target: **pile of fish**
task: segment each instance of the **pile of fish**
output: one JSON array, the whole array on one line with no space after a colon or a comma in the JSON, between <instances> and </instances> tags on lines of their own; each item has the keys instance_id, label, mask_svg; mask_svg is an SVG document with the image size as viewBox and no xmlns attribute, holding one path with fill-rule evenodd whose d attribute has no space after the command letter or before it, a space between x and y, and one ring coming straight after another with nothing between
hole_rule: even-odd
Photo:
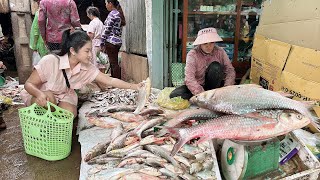
<instances>
[{"instance_id":1,"label":"pile of fish","mask_svg":"<svg viewBox=\"0 0 320 180\"><path fill-rule=\"evenodd\" d=\"M132 90L128 89L123 89L113 88L111 89L107 89L106 91L93 93L88 96L88 101L94 102L95 104L96 105L92 108L98 107L99 108L111 106L124 105L129 105L133 106L137 104L138 95L139 91ZM155 94L151 93L148 100L149 102L153 102L157 97Z\"/></svg>"},{"instance_id":2,"label":"pile of fish","mask_svg":"<svg viewBox=\"0 0 320 180\"><path fill-rule=\"evenodd\" d=\"M107 96L102 96L103 106L99 103L92 107L92 111L87 112L86 116L89 122L94 125L104 128L113 128L120 124L124 125L126 129L134 128L138 126L142 121L147 120L148 116L150 116L164 113L163 109L157 108L151 108L146 106L151 104L156 99L156 95L151 93L151 83L149 77L143 82L143 86L139 89L138 94L133 94L134 90L123 90L117 89L109 90L113 93L107 93ZM110 106L108 105L110 101L115 102L115 105ZM138 100L137 104L135 99Z\"/></svg>"},{"instance_id":3,"label":"pile of fish","mask_svg":"<svg viewBox=\"0 0 320 180\"><path fill-rule=\"evenodd\" d=\"M135 176L135 179L178 179L178 177L181 179L215 179L215 173L213 170L213 164L212 151L208 141L197 145L185 145L177 152L175 156L169 156L175 144L175 140L169 136L159 137L156 136L157 132L155 132L156 127L166 122L166 118L159 116L153 116L153 117L143 121L136 128L129 130L125 130L121 123L113 131L111 135L111 140L103 143L98 144L89 151L84 158L84 161L93 166L88 172L88 179L131 179Z\"/></svg>"},{"instance_id":4,"label":"pile of fish","mask_svg":"<svg viewBox=\"0 0 320 180\"><path fill-rule=\"evenodd\" d=\"M134 114L136 107L132 106L111 106L111 107L103 109L104 108L95 109L92 111L87 113L86 117L89 122L94 125L99 127L106 128L114 128L120 124L123 124L126 130L134 128L141 124L144 121L148 121L150 116L158 114L162 114L164 111L161 109L156 107L152 108L147 108L143 110L138 114Z\"/></svg>"},{"instance_id":5,"label":"pile of fish","mask_svg":"<svg viewBox=\"0 0 320 180\"><path fill-rule=\"evenodd\" d=\"M23 90L23 86L19 85L19 82L13 78L8 76L7 78L6 76L6 84L1 87L0 88L0 96L4 96L11 99L14 103L18 103L18 104L23 102L20 96L20 92Z\"/></svg>"},{"instance_id":6,"label":"pile of fish","mask_svg":"<svg viewBox=\"0 0 320 180\"><path fill-rule=\"evenodd\" d=\"M146 107L147 88L143 91L137 106L115 106L99 108L87 114L89 121L98 126L108 128L115 128L112 133L112 140L96 145L84 158L84 162L95 165L88 171L89 179L129 179L133 177L140 179L215 179L215 173L212 169L213 164L212 153L207 140L214 139L227 139L252 141L269 139L306 126L311 122L318 127L309 109L311 107L310 103L304 103L290 99L279 93L263 89L255 85L235 85L216 89L204 92L191 98L191 102L199 107L167 115L165 110L157 107ZM198 138L197 143L186 143Z\"/></svg>"},{"instance_id":7,"label":"pile of fish","mask_svg":"<svg viewBox=\"0 0 320 180\"><path fill-rule=\"evenodd\" d=\"M131 106L113 106L106 108L100 108L88 113L87 118L91 123L101 127L108 128L114 127L110 141L98 144L91 149L84 157L84 161L93 166L88 172L88 179L179 179L216 179L215 171L213 171L213 164L212 151L209 145L208 141L197 145L184 145L174 156L170 156L170 153L173 149L176 140L169 136L165 136L156 132L157 128L165 123L167 125L176 125L189 127L188 120L206 116L206 119L219 116L217 114L205 109L200 109L188 110L170 115L165 115L164 110L157 107L145 106L148 95L148 86L146 86L140 91L139 100L137 107Z\"/></svg>"}]
</instances>

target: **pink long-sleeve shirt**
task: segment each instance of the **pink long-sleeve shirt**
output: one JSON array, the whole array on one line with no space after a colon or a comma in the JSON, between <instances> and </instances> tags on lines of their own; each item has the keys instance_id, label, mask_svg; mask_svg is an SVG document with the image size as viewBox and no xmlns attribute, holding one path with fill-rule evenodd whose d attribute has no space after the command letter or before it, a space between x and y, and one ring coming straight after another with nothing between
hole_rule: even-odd
<instances>
[{"instance_id":1,"label":"pink long-sleeve shirt","mask_svg":"<svg viewBox=\"0 0 320 180\"><path fill-rule=\"evenodd\" d=\"M74 27L81 27L80 20L76 4L73 0L41 0L39 6L39 13L38 20L40 33L45 42L56 43L61 43L63 31L69 28Z\"/></svg>"},{"instance_id":2,"label":"pink long-sleeve shirt","mask_svg":"<svg viewBox=\"0 0 320 180\"><path fill-rule=\"evenodd\" d=\"M200 46L197 46L188 53L187 55L185 71L185 83L188 88L192 93L194 95L198 94L204 91L203 84L204 86L205 80L205 73L207 68L212 62L216 61L220 63L223 67L224 75L225 75L224 82L225 80L224 86L233 85L235 84L235 80L236 74L234 68L231 63L231 62L226 53L223 49L217 46L215 46L213 52L210 54L205 54L200 48Z\"/></svg>"}]
</instances>

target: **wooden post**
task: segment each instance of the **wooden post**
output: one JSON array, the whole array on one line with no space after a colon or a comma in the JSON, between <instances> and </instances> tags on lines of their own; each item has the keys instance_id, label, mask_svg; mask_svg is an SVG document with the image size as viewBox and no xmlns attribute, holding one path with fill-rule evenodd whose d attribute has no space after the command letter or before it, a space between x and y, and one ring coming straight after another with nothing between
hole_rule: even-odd
<instances>
[{"instance_id":1,"label":"wooden post","mask_svg":"<svg viewBox=\"0 0 320 180\"><path fill-rule=\"evenodd\" d=\"M182 62L185 63L186 61L186 53L187 55L186 49L188 37L188 12L189 14L188 9L188 1L190 0L183 0L183 31L182 48Z\"/></svg>"},{"instance_id":2,"label":"wooden post","mask_svg":"<svg viewBox=\"0 0 320 180\"><path fill-rule=\"evenodd\" d=\"M20 84L24 84L27 79L30 75L32 71L31 51L29 47L29 36L32 23L31 13L30 6L30 1L28 0L10 0L11 8L11 20L13 32L13 36L15 49L15 57L17 69L18 70L19 82Z\"/></svg>"},{"instance_id":3,"label":"wooden post","mask_svg":"<svg viewBox=\"0 0 320 180\"><path fill-rule=\"evenodd\" d=\"M240 36L241 24L241 12L242 0L237 0L237 8L236 12L237 16L236 17L236 25L235 36L234 49L233 66L236 68L238 65L238 56L239 52L238 52Z\"/></svg>"}]
</instances>

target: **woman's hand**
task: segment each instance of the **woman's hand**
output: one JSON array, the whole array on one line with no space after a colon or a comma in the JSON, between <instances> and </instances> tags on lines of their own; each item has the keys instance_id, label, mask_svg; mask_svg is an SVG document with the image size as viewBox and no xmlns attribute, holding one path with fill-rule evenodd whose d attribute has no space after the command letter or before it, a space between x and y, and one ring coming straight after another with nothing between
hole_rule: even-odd
<instances>
[{"instance_id":1,"label":"woman's hand","mask_svg":"<svg viewBox=\"0 0 320 180\"><path fill-rule=\"evenodd\" d=\"M36 97L35 101L39 106L46 107L47 105L47 101L49 101L49 97L45 93L41 92L39 96Z\"/></svg>"},{"instance_id":2,"label":"woman's hand","mask_svg":"<svg viewBox=\"0 0 320 180\"><path fill-rule=\"evenodd\" d=\"M138 90L144 87L145 86L145 82L141 82L135 85L137 85L137 88Z\"/></svg>"},{"instance_id":3,"label":"woman's hand","mask_svg":"<svg viewBox=\"0 0 320 180\"><path fill-rule=\"evenodd\" d=\"M130 85L130 89L137 90L139 90L144 87L145 83L143 82L141 82L137 84L132 84Z\"/></svg>"},{"instance_id":4,"label":"woman's hand","mask_svg":"<svg viewBox=\"0 0 320 180\"><path fill-rule=\"evenodd\" d=\"M2 63L4 62L0 61L0 68L2 69L6 69L6 66Z\"/></svg>"}]
</instances>

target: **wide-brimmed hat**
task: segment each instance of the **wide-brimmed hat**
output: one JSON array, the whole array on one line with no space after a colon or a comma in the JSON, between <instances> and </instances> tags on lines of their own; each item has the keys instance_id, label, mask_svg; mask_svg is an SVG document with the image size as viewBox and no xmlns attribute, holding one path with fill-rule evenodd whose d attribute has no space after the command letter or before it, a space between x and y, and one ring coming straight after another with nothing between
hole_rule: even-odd
<instances>
[{"instance_id":1,"label":"wide-brimmed hat","mask_svg":"<svg viewBox=\"0 0 320 180\"><path fill-rule=\"evenodd\" d=\"M221 37L218 34L215 28L206 28L204 29L203 29L199 31L196 39L193 44L194 45L198 45L212 42L216 42L223 41Z\"/></svg>"}]
</instances>

